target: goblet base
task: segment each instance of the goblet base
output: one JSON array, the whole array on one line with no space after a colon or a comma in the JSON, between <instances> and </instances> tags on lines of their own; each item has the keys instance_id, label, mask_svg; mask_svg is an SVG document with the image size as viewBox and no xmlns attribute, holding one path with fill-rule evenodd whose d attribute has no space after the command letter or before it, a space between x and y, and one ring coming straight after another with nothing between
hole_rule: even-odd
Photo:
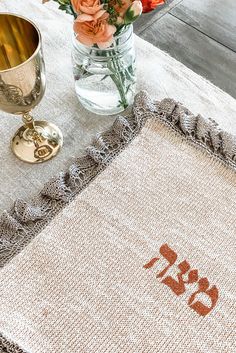
<instances>
[{"instance_id":1,"label":"goblet base","mask_svg":"<svg viewBox=\"0 0 236 353\"><path fill-rule=\"evenodd\" d=\"M19 159L25 162L36 164L44 162L49 160L58 154L63 144L63 136L59 128L55 125L46 121L34 121L35 130L32 130L25 126L20 127L14 136L12 140L11 145L13 152Z\"/></svg>"}]
</instances>

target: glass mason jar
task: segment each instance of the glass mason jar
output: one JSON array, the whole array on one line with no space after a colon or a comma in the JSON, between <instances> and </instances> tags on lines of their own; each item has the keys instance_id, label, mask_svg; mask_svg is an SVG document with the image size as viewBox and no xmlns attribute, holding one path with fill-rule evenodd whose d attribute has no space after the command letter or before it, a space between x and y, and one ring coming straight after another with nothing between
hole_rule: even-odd
<instances>
[{"instance_id":1,"label":"glass mason jar","mask_svg":"<svg viewBox=\"0 0 236 353\"><path fill-rule=\"evenodd\" d=\"M73 47L72 54L73 70L75 82L75 89L79 100L85 108L95 113L105 115L115 114L121 112L134 102L133 101L135 90L136 77L135 72L135 55L133 39L133 26L129 25L114 37L114 42L108 49L100 49L95 45L91 47L86 46L81 43L73 35Z\"/></svg>"}]
</instances>

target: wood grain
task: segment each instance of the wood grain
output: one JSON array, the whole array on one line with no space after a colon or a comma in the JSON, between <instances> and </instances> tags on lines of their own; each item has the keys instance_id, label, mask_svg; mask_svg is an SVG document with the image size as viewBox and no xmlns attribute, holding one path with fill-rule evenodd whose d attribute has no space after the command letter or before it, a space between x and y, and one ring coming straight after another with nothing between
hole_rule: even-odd
<instances>
[{"instance_id":1,"label":"wood grain","mask_svg":"<svg viewBox=\"0 0 236 353\"><path fill-rule=\"evenodd\" d=\"M181 62L197 73L206 78L236 98L236 53L215 41L168 13L167 14L140 33L140 36L154 45L167 52Z\"/></svg>"},{"instance_id":2,"label":"wood grain","mask_svg":"<svg viewBox=\"0 0 236 353\"><path fill-rule=\"evenodd\" d=\"M170 13L195 28L236 52L236 0L226 0L222 1L216 0L206 0L202 1L190 0L184 0L175 7L170 10Z\"/></svg>"}]
</instances>

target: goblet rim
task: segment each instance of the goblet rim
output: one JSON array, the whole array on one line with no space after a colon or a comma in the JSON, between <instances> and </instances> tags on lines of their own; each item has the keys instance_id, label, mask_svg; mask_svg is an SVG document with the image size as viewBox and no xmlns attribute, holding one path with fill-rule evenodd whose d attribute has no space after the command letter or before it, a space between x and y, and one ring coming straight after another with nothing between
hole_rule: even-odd
<instances>
[{"instance_id":1,"label":"goblet rim","mask_svg":"<svg viewBox=\"0 0 236 353\"><path fill-rule=\"evenodd\" d=\"M3 73L9 72L19 68L23 66L32 60L38 53L42 46L42 38L41 33L38 27L33 21L26 17L15 13L6 12L2 12L1 11L0 16L5 15L13 16L19 18L20 18L28 22L36 29L38 36L38 43L37 47L31 56L26 60L20 64L5 70L0 70L0 74Z\"/></svg>"}]
</instances>

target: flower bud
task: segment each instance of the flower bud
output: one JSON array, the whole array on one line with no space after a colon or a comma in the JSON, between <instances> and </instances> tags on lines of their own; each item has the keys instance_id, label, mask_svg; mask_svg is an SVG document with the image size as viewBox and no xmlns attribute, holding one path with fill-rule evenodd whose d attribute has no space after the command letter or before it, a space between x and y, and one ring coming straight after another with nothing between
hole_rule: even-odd
<instances>
[{"instance_id":1,"label":"flower bud","mask_svg":"<svg viewBox=\"0 0 236 353\"><path fill-rule=\"evenodd\" d=\"M129 24L133 22L141 15L142 11L142 2L138 0L135 0L127 10L124 17L124 22L125 24Z\"/></svg>"}]
</instances>

